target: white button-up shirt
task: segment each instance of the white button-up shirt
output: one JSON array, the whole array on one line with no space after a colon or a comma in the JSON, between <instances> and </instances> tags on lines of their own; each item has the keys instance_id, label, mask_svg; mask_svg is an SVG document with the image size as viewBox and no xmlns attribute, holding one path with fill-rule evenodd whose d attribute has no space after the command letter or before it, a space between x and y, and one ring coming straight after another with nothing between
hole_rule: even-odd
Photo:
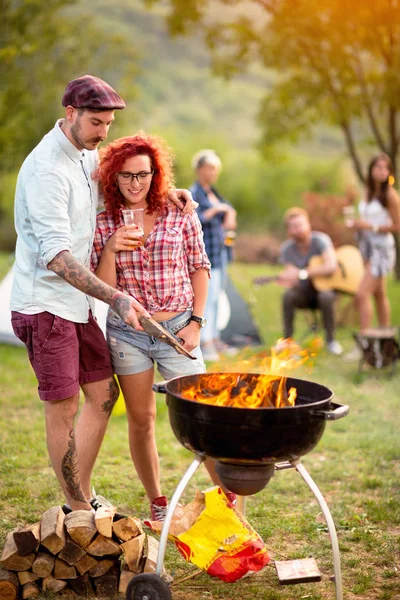
<instances>
[{"instance_id":1,"label":"white button-up shirt","mask_svg":"<svg viewBox=\"0 0 400 600\"><path fill-rule=\"evenodd\" d=\"M11 298L11 310L29 314L46 311L71 321L82 323L88 322L88 312L93 304L93 299L76 289L55 273L47 268L48 263L62 251L67 250L78 260L89 268L95 227L98 201L98 183L90 177L98 163L98 151L80 151L70 142L61 129L62 119L56 123L53 130L48 133L24 161L18 176L15 200L15 222L17 237L15 270Z\"/></svg>"}]
</instances>

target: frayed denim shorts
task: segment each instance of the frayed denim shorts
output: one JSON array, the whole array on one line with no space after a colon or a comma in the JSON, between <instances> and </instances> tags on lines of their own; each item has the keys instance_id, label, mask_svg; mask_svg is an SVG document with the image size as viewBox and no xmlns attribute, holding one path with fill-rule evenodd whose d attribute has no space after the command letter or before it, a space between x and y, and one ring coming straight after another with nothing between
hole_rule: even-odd
<instances>
[{"instance_id":1,"label":"frayed denim shorts","mask_svg":"<svg viewBox=\"0 0 400 600\"><path fill-rule=\"evenodd\" d=\"M136 330L124 323L113 311L109 310L107 318L107 340L111 356L114 371L115 375L128 375L142 373L152 368L156 362L159 373L166 379L189 374L204 373L206 369L199 345L190 352L197 357L195 361L178 353L175 349L142 331ZM188 325L192 312L188 310L168 320L159 323L179 340L178 332Z\"/></svg>"}]
</instances>

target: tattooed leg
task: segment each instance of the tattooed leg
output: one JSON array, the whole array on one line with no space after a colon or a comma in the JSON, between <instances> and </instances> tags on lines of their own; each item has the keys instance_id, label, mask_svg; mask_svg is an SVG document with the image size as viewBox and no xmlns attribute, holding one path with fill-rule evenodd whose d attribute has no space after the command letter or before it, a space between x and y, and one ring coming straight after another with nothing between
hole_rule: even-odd
<instances>
[{"instance_id":1,"label":"tattooed leg","mask_svg":"<svg viewBox=\"0 0 400 600\"><path fill-rule=\"evenodd\" d=\"M50 401L44 403L45 410L47 445L50 458L59 483L65 495L67 501L74 510L91 508L86 499L85 493L80 483L80 477L79 464L77 458L76 444L74 436L74 421L77 413L79 401L79 395L60 401Z\"/></svg>"},{"instance_id":2,"label":"tattooed leg","mask_svg":"<svg viewBox=\"0 0 400 600\"><path fill-rule=\"evenodd\" d=\"M68 449L62 460L61 466L61 470L68 492L73 499L82 502L86 502L86 498L84 496L81 488L79 475L77 455L73 428L69 433Z\"/></svg>"},{"instance_id":3,"label":"tattooed leg","mask_svg":"<svg viewBox=\"0 0 400 600\"><path fill-rule=\"evenodd\" d=\"M113 407L118 397L119 390L115 380L112 378L102 381L85 384L82 386L85 396L85 401L75 427L75 435L81 485L84 493L87 498L91 498L91 477L95 462L103 440L109 418Z\"/></svg>"}]
</instances>

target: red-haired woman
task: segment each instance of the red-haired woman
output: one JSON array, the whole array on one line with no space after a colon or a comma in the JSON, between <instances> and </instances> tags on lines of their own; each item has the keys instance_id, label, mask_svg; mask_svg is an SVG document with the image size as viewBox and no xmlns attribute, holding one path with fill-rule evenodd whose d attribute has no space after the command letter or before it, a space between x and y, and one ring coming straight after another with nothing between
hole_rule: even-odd
<instances>
[{"instance_id":1,"label":"red-haired woman","mask_svg":"<svg viewBox=\"0 0 400 600\"><path fill-rule=\"evenodd\" d=\"M395 247L393 233L400 232L400 207L399 196L390 183L390 178L393 172L391 160L386 154L382 153L372 159L369 165L366 186L366 197L359 203L359 213L361 218L357 219L352 223L352 227L358 232L360 249L366 264L366 270L355 299L360 315L360 329L364 330L371 326L373 311L371 299L374 298L379 326L386 327L390 326L390 307L386 289L386 277L392 271L395 261Z\"/></svg>"},{"instance_id":2,"label":"red-haired woman","mask_svg":"<svg viewBox=\"0 0 400 600\"><path fill-rule=\"evenodd\" d=\"M202 230L196 213L184 214L175 206L168 204L168 192L173 183L172 160L170 152L161 138L140 132L134 136L117 139L101 151L99 177L104 193L105 211L98 215L92 259L92 266L98 277L135 297L162 326L183 340L184 346L197 357L196 361L190 360L143 332L127 327L113 311L109 311L107 321L107 337L115 372L118 376L126 404L131 455L139 477L150 500L152 520L164 520L168 500L161 494L159 478L159 464L154 431L156 409L155 396L152 390L155 362L162 376L167 379L179 375L205 372L205 367L199 345L207 294L210 263L204 249ZM144 246L140 246L135 231L124 225L122 214L123 208L144 209Z\"/></svg>"}]
</instances>

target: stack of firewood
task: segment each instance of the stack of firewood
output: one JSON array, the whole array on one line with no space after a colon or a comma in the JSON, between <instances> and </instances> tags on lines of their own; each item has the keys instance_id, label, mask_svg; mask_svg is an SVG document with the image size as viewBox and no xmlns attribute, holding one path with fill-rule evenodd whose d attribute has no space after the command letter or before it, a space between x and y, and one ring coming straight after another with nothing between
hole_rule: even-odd
<instances>
[{"instance_id":1,"label":"stack of firewood","mask_svg":"<svg viewBox=\"0 0 400 600\"><path fill-rule=\"evenodd\" d=\"M139 519L129 517L114 519L115 509L101 508L94 513L87 511L75 511L65 516L60 507L56 506L46 511L38 523L14 530L8 534L0 561L3 568L0 572L0 598L12 600L20 595L24 599L36 596L42 591L55 593L70 587L80 596L95 596L99 598L111 598L119 592L125 594L129 581L137 574L143 572L155 572L158 547L158 540L143 532Z\"/></svg>"}]
</instances>

